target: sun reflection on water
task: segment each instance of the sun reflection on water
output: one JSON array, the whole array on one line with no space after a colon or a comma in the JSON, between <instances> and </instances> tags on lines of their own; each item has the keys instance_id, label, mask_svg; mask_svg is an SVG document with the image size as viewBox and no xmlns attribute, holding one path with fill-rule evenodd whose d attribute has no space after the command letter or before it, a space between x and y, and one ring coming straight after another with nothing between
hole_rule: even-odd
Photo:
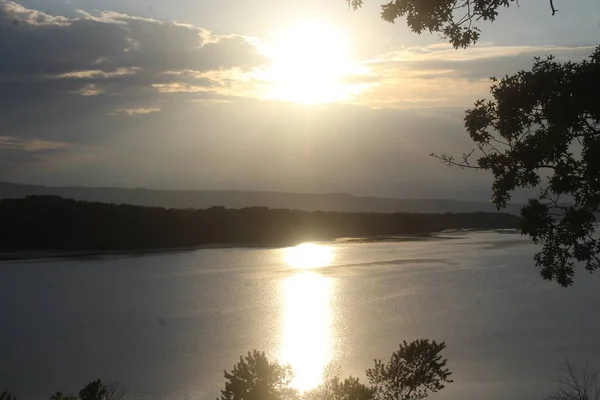
<instances>
[{"instance_id":1,"label":"sun reflection on water","mask_svg":"<svg viewBox=\"0 0 600 400\"><path fill-rule=\"evenodd\" d=\"M320 383L324 369L329 364L331 356L331 309L332 285L331 279L319 275L313 272L302 272L283 281L285 301L283 336L283 341L280 352L280 359L282 363L289 364L293 368L295 376L293 384L296 389L303 391L315 387Z\"/></svg>"},{"instance_id":2,"label":"sun reflection on water","mask_svg":"<svg viewBox=\"0 0 600 400\"><path fill-rule=\"evenodd\" d=\"M280 362L288 364L293 368L295 376L293 386L301 392L318 386L321 381L324 370L331 361L333 347L332 318L333 279L321 275L313 271L301 271L283 281L284 310L282 343L280 349ZM325 246L309 245L301 245L286 251L286 261L291 267L305 269L323 267L333 260L331 248Z\"/></svg>"},{"instance_id":3,"label":"sun reflection on water","mask_svg":"<svg viewBox=\"0 0 600 400\"><path fill-rule=\"evenodd\" d=\"M314 244L312 243L304 243L297 246L289 248L285 250L285 260L287 264L293 268L300 269L309 269L323 267L329 265L333 260L333 255L332 248L328 246Z\"/></svg>"}]
</instances>

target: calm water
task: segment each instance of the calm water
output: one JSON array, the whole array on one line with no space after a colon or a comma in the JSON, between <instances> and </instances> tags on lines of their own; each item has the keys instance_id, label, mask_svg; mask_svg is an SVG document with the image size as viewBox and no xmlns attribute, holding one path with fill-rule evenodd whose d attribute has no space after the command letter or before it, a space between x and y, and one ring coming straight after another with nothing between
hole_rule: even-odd
<instances>
[{"instance_id":1,"label":"calm water","mask_svg":"<svg viewBox=\"0 0 600 400\"><path fill-rule=\"evenodd\" d=\"M564 359L597 363L600 352L600 275L581 274L574 288L563 289L542 280L530 261L535 247L515 234L475 233L450 239L419 242L335 245L328 249L305 248L300 250L226 249L88 261L55 261L0 264L0 388L8 387L22 399L46 397L57 389L76 392L84 383L96 378L120 380L132 392L151 398L188 399L214 399L223 382L222 371L230 368L242 353L255 348L295 367L297 388L309 388L318 382L323 367L332 362L341 365L345 374L362 376L374 357L386 359L401 341L424 337L447 342L446 353L455 383L433 398L542 399L553 387L550 379ZM327 267L306 271L301 268L329 263Z\"/></svg>"}]
</instances>

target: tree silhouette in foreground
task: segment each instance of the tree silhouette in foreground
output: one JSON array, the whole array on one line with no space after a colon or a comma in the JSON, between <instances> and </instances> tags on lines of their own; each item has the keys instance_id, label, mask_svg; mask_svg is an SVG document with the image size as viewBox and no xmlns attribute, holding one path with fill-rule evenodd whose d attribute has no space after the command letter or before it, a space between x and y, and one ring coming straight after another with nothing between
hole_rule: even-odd
<instances>
[{"instance_id":1,"label":"tree silhouette in foreground","mask_svg":"<svg viewBox=\"0 0 600 400\"><path fill-rule=\"evenodd\" d=\"M466 129L477 147L459 159L446 155L434 155L451 165L488 170L494 174L493 201L499 209L505 207L515 189L524 188L537 188L540 194L522 209L521 232L531 237L535 243L543 243L543 249L534 257L544 279L555 280L564 287L572 285L576 263L580 263L591 273L600 267L600 242L593 236L600 210L600 138L600 104L597 100L600 83L600 46L586 61L559 63L551 56L545 59L537 58L531 71L521 71L503 78L491 87L492 101L478 100L473 109L467 111L465 119ZM418 34L426 31L439 33L456 48L465 48L477 42L481 31L473 24L479 21L495 21L501 8L518 5L518 0L392 0L382 6L382 18L390 23L404 16L409 27ZM362 6L364 0L347 0L349 6L355 10ZM557 11L553 0L548 0L553 16ZM476 163L471 161L474 152L480 155Z\"/></svg>"},{"instance_id":2,"label":"tree silhouette in foreground","mask_svg":"<svg viewBox=\"0 0 600 400\"><path fill-rule=\"evenodd\" d=\"M17 397L13 396L8 390L4 390L1 394L0 392L0 400L17 400Z\"/></svg>"},{"instance_id":3,"label":"tree silhouette in foreground","mask_svg":"<svg viewBox=\"0 0 600 400\"><path fill-rule=\"evenodd\" d=\"M480 36L480 30L475 24L481 21L495 21L501 9L513 6L518 6L518 0L393 0L381 6L381 18L387 22L394 23L398 18L405 17L408 26L413 32L420 34L426 31L439 34L443 39L448 40L456 48L465 48L476 43ZM346 0L349 6L355 10L362 7L364 0ZM549 0L550 9L553 16L558 11L554 5L554 0Z\"/></svg>"},{"instance_id":4,"label":"tree silhouette in foreground","mask_svg":"<svg viewBox=\"0 0 600 400\"><path fill-rule=\"evenodd\" d=\"M373 399L375 393L374 389L365 385L360 383L359 379L351 376L347 378L342 378L341 368L337 365L329 365L325 370L323 374L322 383L317 387L302 394L302 400L369 400Z\"/></svg>"},{"instance_id":5,"label":"tree silhouette in foreground","mask_svg":"<svg viewBox=\"0 0 600 400\"><path fill-rule=\"evenodd\" d=\"M225 389L221 391L220 400L281 400L296 399L298 395L296 391L290 386L293 378L292 370L290 366L283 366L275 362L271 362L267 357L265 353L255 350L240 358L239 362L235 364L231 372L224 371L225 381Z\"/></svg>"},{"instance_id":6,"label":"tree silhouette in foreground","mask_svg":"<svg viewBox=\"0 0 600 400\"><path fill-rule=\"evenodd\" d=\"M450 383L449 377L451 373L445 366L446 362L439 354L445 347L444 343L429 342L428 340L418 340L408 344L404 342L385 367L380 361L375 361L376 369L380 368L382 372L377 372L372 369L367 370L367 374L377 374L376 384L371 387L361 384L357 378L350 377L342 380L340 369L328 367L322 383L316 388L301 395L290 387L292 375L290 367L269 361L264 353L256 351L250 352L235 365L230 373L225 371L226 387L219 399L254 400L288 399L293 400L388 400L423 399L431 392L435 392L444 388L444 383ZM559 385L546 400L600 400L600 385L597 374L586 365L578 368L568 361L560 367L561 376L552 380ZM104 384L100 379L89 383L79 392L79 396L66 395L58 391L49 399L54 400L124 400L127 396L121 385L113 383ZM0 400L18 400L5 389L0 395Z\"/></svg>"},{"instance_id":7,"label":"tree silhouette in foreground","mask_svg":"<svg viewBox=\"0 0 600 400\"><path fill-rule=\"evenodd\" d=\"M600 267L600 242L594 235L600 203L600 103L597 98L600 85L600 46L589 58L580 62L557 62L551 56L544 59L536 58L532 71L520 71L497 82L491 87L492 101L478 100L474 107L466 112L465 126L476 148L458 159L447 155L434 155L451 165L492 171L494 177L492 202L500 209L506 206L514 190L520 188L537 188L539 195L522 208L520 228L522 233L530 236L534 242L543 244L543 249L534 257L544 279L555 280L562 286L570 286L573 282L576 262L581 263L591 273ZM477 155L476 163L471 159Z\"/></svg>"},{"instance_id":8,"label":"tree silhouette in foreground","mask_svg":"<svg viewBox=\"0 0 600 400\"><path fill-rule=\"evenodd\" d=\"M84 386L79 392L78 396L66 394L60 391L53 394L50 398L50 400L124 400L126 396L126 392L121 385L115 382L104 383L103 381L98 379L91 382Z\"/></svg>"},{"instance_id":9,"label":"tree silhouette in foreground","mask_svg":"<svg viewBox=\"0 0 600 400\"><path fill-rule=\"evenodd\" d=\"M599 384L597 373L591 370L587 364L577 369L571 362L568 361L560 367L561 376L552 380L558 384L558 388L545 400L600 400L600 382Z\"/></svg>"},{"instance_id":10,"label":"tree silhouette in foreground","mask_svg":"<svg viewBox=\"0 0 600 400\"><path fill-rule=\"evenodd\" d=\"M388 365L376 359L374 368L368 369L366 373L371 385L370 387L360 383L358 379L353 377L342 379L338 373L328 374L320 386L301 395L291 387L293 375L291 368L268 360L265 354L256 350L241 358L230 372L225 371L225 388L218 400L278 400L302 398L306 400L402 400L423 399L432 392L436 392L444 388L444 383L452 382L449 378L451 372L445 367L447 360L440 355L446 344L427 340L417 340L410 343L403 342L398 351L394 352Z\"/></svg>"},{"instance_id":11,"label":"tree silhouette in foreground","mask_svg":"<svg viewBox=\"0 0 600 400\"><path fill-rule=\"evenodd\" d=\"M410 343L404 342L397 351L393 353L386 365L380 360L375 360L375 367L367 370L366 374L375 392L375 400L414 400L426 398L431 392L438 392L445 387L444 383L451 383L450 377L451 373L448 368L445 368L447 361L440 353L446 347L444 342L438 344L434 341L424 340L417 340Z\"/></svg>"},{"instance_id":12,"label":"tree silhouette in foreground","mask_svg":"<svg viewBox=\"0 0 600 400\"><path fill-rule=\"evenodd\" d=\"M374 389L363 384L357 378L350 376L350 377L342 379L336 377L329 382L330 388L330 394L326 397L321 397L321 399L334 400L369 400L373 398L375 393Z\"/></svg>"}]
</instances>

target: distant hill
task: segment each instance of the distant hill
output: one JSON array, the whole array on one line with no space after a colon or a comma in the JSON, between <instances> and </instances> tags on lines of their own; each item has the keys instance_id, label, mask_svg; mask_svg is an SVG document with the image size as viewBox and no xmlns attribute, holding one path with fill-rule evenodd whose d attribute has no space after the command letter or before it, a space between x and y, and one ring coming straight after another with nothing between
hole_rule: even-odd
<instances>
[{"instance_id":1,"label":"distant hill","mask_svg":"<svg viewBox=\"0 0 600 400\"><path fill-rule=\"evenodd\" d=\"M262 207L311 211L364 212L389 213L399 212L412 213L443 213L496 212L495 206L491 203L472 201L461 201L445 199L396 199L372 197L358 197L345 193L327 193L323 194L305 193L236 191L176 190L160 190L135 188L85 187L50 187L38 185L28 185L0 182L0 199L21 198L30 195L53 195L71 199L97 202L173 208L195 208L200 209L218 206L235 209L247 207ZM521 205L510 205L504 212L520 215Z\"/></svg>"}]
</instances>

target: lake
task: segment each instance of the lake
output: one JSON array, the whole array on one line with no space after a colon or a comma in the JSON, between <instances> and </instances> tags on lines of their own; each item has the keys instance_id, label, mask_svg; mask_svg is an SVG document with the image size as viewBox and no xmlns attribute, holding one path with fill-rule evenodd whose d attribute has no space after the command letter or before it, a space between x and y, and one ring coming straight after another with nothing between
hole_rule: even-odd
<instances>
[{"instance_id":1,"label":"lake","mask_svg":"<svg viewBox=\"0 0 600 400\"><path fill-rule=\"evenodd\" d=\"M96 378L121 381L132 394L150 399L214 399L223 385L223 369L230 369L241 355L252 349L264 350L272 357L291 364L297 374L294 383L300 390L316 385L326 364L339 364L344 373L364 378L364 370L372 365L373 358L387 359L401 341L426 338L447 342L446 356L455 382L433 398L456 400L467 398L500 399L543 399L552 389L559 365L568 358L579 364L588 360L599 369L600 339L600 274L592 275L580 271L573 288L565 289L541 279L531 260L537 247L515 233L475 232L422 241L386 243L336 244L326 247L305 246L299 249L208 249L189 252L82 260L54 260L0 263L0 389L7 387L22 400L45 398L57 390L76 393L84 384Z\"/></svg>"}]
</instances>

